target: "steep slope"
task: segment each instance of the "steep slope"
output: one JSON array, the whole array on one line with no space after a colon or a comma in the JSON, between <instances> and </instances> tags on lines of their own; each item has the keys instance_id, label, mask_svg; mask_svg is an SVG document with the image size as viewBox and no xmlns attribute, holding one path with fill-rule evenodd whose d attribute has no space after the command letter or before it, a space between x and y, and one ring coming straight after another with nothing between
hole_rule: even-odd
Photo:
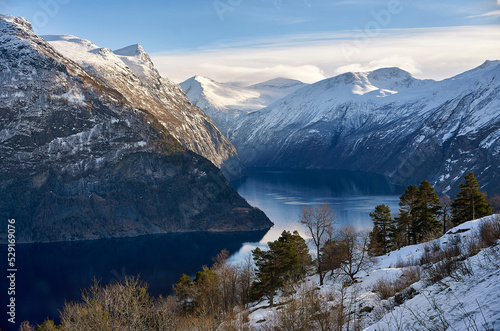
<instances>
[{"instance_id":1,"label":"steep slope","mask_svg":"<svg viewBox=\"0 0 500 331\"><path fill-rule=\"evenodd\" d=\"M315 323L316 329L327 329L326 325L347 329L354 324L356 329L368 331L395 330L498 330L500 326L500 305L496 293L500 293L500 252L499 243L477 252L470 252L471 244L478 238L481 225L485 222L500 222L500 215L494 215L466 222L450 230L443 236L430 242L400 248L385 255L375 257L373 265L357 273L356 282L347 286L341 275L327 276L324 285L318 287L319 279L317 275L307 277L303 284L296 286L297 291L288 291L286 295L280 294L275 297L276 303L271 309L267 300L254 304L244 313L248 313L249 327L258 330L267 330L278 324L275 319L282 321L303 317L311 318L298 309L313 311L310 306L311 293L317 292L320 307L329 313L334 312L331 320L323 320L323 324ZM435 262L441 259L420 265L421 257L456 248L460 251L459 257L445 257L443 262ZM407 280L407 285L388 298L382 299L381 295L374 290L376 283L388 284L388 291L395 290L394 282ZM433 278L436 271L441 272L442 279L436 282ZM344 319L338 318L338 307L343 307ZM464 264L454 270L450 265L460 266L460 262ZM280 315L284 310L288 315ZM443 265L447 265L449 269L444 269ZM454 258L456 264L450 263Z\"/></svg>"},{"instance_id":2,"label":"steep slope","mask_svg":"<svg viewBox=\"0 0 500 331\"><path fill-rule=\"evenodd\" d=\"M221 168L226 176L231 179L239 177L242 169L235 148L229 141L216 127L207 115L190 103L180 87L159 74L149 56L139 44L129 46L114 52L109 49L101 48L90 41L67 35L65 36L41 36L63 55L81 65L86 71L100 78L110 87L120 92L134 107L147 109L181 142L183 146L205 157Z\"/></svg>"},{"instance_id":3,"label":"steep slope","mask_svg":"<svg viewBox=\"0 0 500 331\"><path fill-rule=\"evenodd\" d=\"M418 80L399 68L387 68L365 73L348 73L324 80L301 89L262 110L248 115L236 125L231 139L243 161L251 165L305 168L334 168L358 170L389 175L395 183L403 185L418 183L423 179L431 180L440 190L453 192L466 172L474 171L487 191L494 192L500 190L500 179L497 174L500 163L500 61L487 61L480 67L444 81Z\"/></svg>"},{"instance_id":4,"label":"steep slope","mask_svg":"<svg viewBox=\"0 0 500 331\"><path fill-rule=\"evenodd\" d=\"M241 87L229 84L220 83L208 78L201 76L195 76L179 84L193 104L202 109L214 122L221 131L230 139L233 129L241 119L240 116L263 108L284 97L302 87L308 85L296 80L282 78L278 78L261 83L246 87Z\"/></svg>"},{"instance_id":5,"label":"steep slope","mask_svg":"<svg viewBox=\"0 0 500 331\"><path fill-rule=\"evenodd\" d=\"M272 224L262 212L252 207L231 188L219 170L206 159L186 149L155 116L155 110L130 101L130 96L126 96L57 51L44 40L33 33L31 26L25 19L0 14L0 155L0 217L4 219L16 219L16 242L90 239L178 231L245 231L269 228ZM116 74L125 82L125 72L107 70L106 74ZM6 241L6 227L0 233L1 242ZM111 52L99 51L105 57L114 57Z\"/></svg>"}]
</instances>

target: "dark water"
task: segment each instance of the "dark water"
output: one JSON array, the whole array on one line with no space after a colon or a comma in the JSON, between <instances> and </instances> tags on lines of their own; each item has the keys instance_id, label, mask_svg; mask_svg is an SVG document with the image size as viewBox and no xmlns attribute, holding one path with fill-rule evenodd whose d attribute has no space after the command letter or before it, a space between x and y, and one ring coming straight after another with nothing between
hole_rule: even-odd
<instances>
[{"instance_id":1,"label":"dark water","mask_svg":"<svg viewBox=\"0 0 500 331\"><path fill-rule=\"evenodd\" d=\"M204 265L210 265L213 257L223 249L228 249L232 254L231 262L237 263L243 260L253 248L265 245L268 241L277 239L282 231L298 229L302 235L307 236L297 221L301 207L325 201L331 204L337 215L337 224L351 224L359 229L371 227L371 222L368 215L377 204L385 203L395 210L402 188L393 187L381 176L341 171L288 171L261 169L249 169L249 177L231 184L252 204L263 210L276 225L268 232L227 234L204 233L155 235L132 238L63 243L16 245L17 274L16 285L16 322L28 320L33 324L41 323L48 317L57 321L58 311L62 309L65 299L69 301L81 299L81 289L90 286L94 277L101 280L101 284L107 284L125 277L138 275L149 283L151 293L169 295L173 285L182 273L193 275ZM1 306L7 307L7 280L5 275L0 282ZM0 327L5 330L18 329L7 323L6 308L2 308ZM1 256L7 258L6 245L1 245Z\"/></svg>"},{"instance_id":2,"label":"dark water","mask_svg":"<svg viewBox=\"0 0 500 331\"><path fill-rule=\"evenodd\" d=\"M212 234L208 233L151 235L133 238L112 239L78 242L39 244L24 244L16 246L16 261L17 265L16 282L16 323L27 319L33 324L41 324L47 317L57 320L58 310L62 310L65 300L72 301L81 299L81 289L86 288L91 284L94 277L105 284L140 274L140 278L149 283L151 293L167 295L171 294L172 286L179 278L182 273L193 275L204 265L212 265L212 257L215 257L223 248L233 252L239 251L242 242L260 240L266 232L255 233ZM7 321L6 308L2 308L0 327L4 330L18 330L19 323L14 327ZM6 276L2 275L1 286L1 307L8 305ZM6 246L2 245L1 249L2 255L7 260Z\"/></svg>"}]
</instances>

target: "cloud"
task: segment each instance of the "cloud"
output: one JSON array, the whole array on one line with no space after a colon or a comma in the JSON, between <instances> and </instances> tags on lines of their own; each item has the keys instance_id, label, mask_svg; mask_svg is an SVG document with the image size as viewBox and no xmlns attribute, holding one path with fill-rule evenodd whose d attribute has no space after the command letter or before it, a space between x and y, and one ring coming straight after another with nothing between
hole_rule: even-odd
<instances>
[{"instance_id":1,"label":"cloud","mask_svg":"<svg viewBox=\"0 0 500 331\"><path fill-rule=\"evenodd\" d=\"M156 53L150 54L161 73L178 83L194 75L203 75L221 82L240 82L250 85L280 76L300 80L310 83L348 71L365 71L383 67L401 67L419 78L444 79L479 65L485 61L499 59L500 47L500 25L491 25L487 26L471 26L383 30L371 39L359 31L348 31L285 36L273 39L248 40L232 43L228 42L201 49Z\"/></svg>"},{"instance_id":2,"label":"cloud","mask_svg":"<svg viewBox=\"0 0 500 331\"><path fill-rule=\"evenodd\" d=\"M500 10L495 10L497 11L493 11L478 15L468 16L468 18L485 17L500 17Z\"/></svg>"},{"instance_id":3,"label":"cloud","mask_svg":"<svg viewBox=\"0 0 500 331\"><path fill-rule=\"evenodd\" d=\"M341 74L347 72L363 72L372 71L379 68L390 67L397 67L407 71L413 74L418 74L422 73L421 69L417 62L413 59L409 57L392 56L385 58L371 61L367 63L354 63L337 68L335 71L336 74Z\"/></svg>"}]
</instances>

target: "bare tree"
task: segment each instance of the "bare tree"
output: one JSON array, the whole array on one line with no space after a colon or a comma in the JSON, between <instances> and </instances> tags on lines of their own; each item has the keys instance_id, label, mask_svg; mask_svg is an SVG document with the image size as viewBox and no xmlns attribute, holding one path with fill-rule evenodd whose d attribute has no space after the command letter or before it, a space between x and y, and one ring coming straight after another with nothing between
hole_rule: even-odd
<instances>
[{"instance_id":1,"label":"bare tree","mask_svg":"<svg viewBox=\"0 0 500 331\"><path fill-rule=\"evenodd\" d=\"M494 196L490 198L490 201L492 205L494 213L500 214L500 196L499 194L495 194Z\"/></svg>"},{"instance_id":2,"label":"bare tree","mask_svg":"<svg viewBox=\"0 0 500 331\"><path fill-rule=\"evenodd\" d=\"M342 244L343 248L341 252L343 260L340 267L342 273L349 277L351 282L354 282L356 274L361 271L366 269L373 263L368 253L368 249L369 237L367 232L358 232L353 226L343 226L339 231L339 240Z\"/></svg>"},{"instance_id":3,"label":"bare tree","mask_svg":"<svg viewBox=\"0 0 500 331\"><path fill-rule=\"evenodd\" d=\"M333 231L333 225L335 222L335 215L330 206L326 203L316 204L314 209L310 207L304 207L299 216L299 220L301 224L305 225L308 230L316 249L317 259L317 272L320 278L320 285L323 285L325 273L323 269L323 263L322 259L321 248L327 240L331 238Z\"/></svg>"}]
</instances>

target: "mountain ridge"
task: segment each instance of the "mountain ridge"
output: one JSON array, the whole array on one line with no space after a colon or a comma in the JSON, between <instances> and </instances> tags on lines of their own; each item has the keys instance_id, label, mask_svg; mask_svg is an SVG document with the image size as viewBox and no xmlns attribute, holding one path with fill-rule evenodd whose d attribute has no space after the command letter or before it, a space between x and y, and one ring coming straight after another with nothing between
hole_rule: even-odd
<instances>
[{"instance_id":1,"label":"mountain ridge","mask_svg":"<svg viewBox=\"0 0 500 331\"><path fill-rule=\"evenodd\" d=\"M232 189L218 168L205 158L186 149L149 108L136 108L128 96L111 87L108 82L90 73L74 61L65 57L47 42L35 34L25 19L0 14L0 154L0 216L5 219L16 219L16 239L18 243L93 239L170 232L209 231L248 231L268 229L272 224L262 211L252 207ZM105 50L97 52L99 57L114 56ZM0 237L3 242L7 239L7 233L2 229Z\"/></svg>"},{"instance_id":2,"label":"mountain ridge","mask_svg":"<svg viewBox=\"0 0 500 331\"><path fill-rule=\"evenodd\" d=\"M454 194L461 179L469 171L475 171L485 190L497 193L500 189L500 180L493 169L500 167L500 82L500 61L486 61L480 66L450 78L439 81L414 78L410 73L398 68L383 68L368 72L348 72L301 88L265 107L239 116L236 121L227 121L227 135L236 147L241 158L247 165L292 168L316 168L358 170L387 175L398 185L418 184L422 179L428 179L441 191Z\"/></svg>"},{"instance_id":3,"label":"mountain ridge","mask_svg":"<svg viewBox=\"0 0 500 331\"><path fill-rule=\"evenodd\" d=\"M179 86L163 76L158 72L149 56L138 43L115 51L106 48L102 48L87 40L72 36L60 35L41 36L58 51L101 79L110 87L118 91L136 108L149 109L170 132L187 148L205 157L222 169L225 175L230 179L239 178L243 170L235 149L228 139L220 132L208 116L192 104Z\"/></svg>"}]
</instances>

